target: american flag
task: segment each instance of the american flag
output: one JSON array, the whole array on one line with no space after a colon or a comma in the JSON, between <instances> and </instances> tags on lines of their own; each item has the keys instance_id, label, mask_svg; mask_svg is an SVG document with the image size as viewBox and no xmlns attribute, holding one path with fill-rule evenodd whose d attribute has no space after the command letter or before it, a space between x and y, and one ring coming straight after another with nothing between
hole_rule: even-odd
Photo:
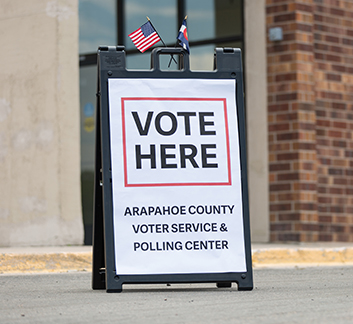
<instances>
[{"instance_id":1,"label":"american flag","mask_svg":"<svg viewBox=\"0 0 353 324\"><path fill-rule=\"evenodd\" d=\"M138 29L130 34L128 35L131 39L134 44L142 53L155 44L161 40L159 36L151 24L150 21L148 21Z\"/></svg>"}]
</instances>

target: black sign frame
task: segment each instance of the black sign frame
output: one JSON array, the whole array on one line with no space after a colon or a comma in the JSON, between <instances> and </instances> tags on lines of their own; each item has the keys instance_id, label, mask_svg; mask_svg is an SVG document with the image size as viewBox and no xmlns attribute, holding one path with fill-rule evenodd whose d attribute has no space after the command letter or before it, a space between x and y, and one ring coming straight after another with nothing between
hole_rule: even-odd
<instances>
[{"instance_id":1,"label":"black sign frame","mask_svg":"<svg viewBox=\"0 0 353 324\"><path fill-rule=\"evenodd\" d=\"M94 205L93 236L92 289L104 289L108 292L122 292L123 284L151 283L217 283L217 287L231 287L232 281L238 284L238 290L253 290L253 279L251 253L249 213L247 174L246 151L246 143L245 112L244 108L242 59L240 49L230 48L216 48L214 58L214 71L191 71L189 67L189 55L183 48L155 48L151 55L151 70L127 70L125 62L125 51L123 46L106 46L98 48L97 63L98 68L97 83L96 122ZM241 189L242 193L245 257L247 272L208 273L125 275L117 275L115 268L114 229L113 223L112 190L111 158L110 145L108 91L108 81L111 78L163 78L228 79L236 79L236 97L239 139L241 174ZM170 55L180 56L179 70L160 70L160 55Z\"/></svg>"}]
</instances>

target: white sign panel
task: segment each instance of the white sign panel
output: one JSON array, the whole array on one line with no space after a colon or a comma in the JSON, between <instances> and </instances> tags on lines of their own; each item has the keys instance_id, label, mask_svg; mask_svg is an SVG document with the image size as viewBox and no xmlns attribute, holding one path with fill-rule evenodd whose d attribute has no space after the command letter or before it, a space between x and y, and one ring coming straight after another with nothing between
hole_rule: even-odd
<instances>
[{"instance_id":1,"label":"white sign panel","mask_svg":"<svg viewBox=\"0 0 353 324\"><path fill-rule=\"evenodd\" d=\"M109 100L112 171L113 211L116 273L120 275L155 274L245 272L246 268L243 227L239 145L235 96L235 80L169 79L109 79Z\"/></svg>"}]
</instances>

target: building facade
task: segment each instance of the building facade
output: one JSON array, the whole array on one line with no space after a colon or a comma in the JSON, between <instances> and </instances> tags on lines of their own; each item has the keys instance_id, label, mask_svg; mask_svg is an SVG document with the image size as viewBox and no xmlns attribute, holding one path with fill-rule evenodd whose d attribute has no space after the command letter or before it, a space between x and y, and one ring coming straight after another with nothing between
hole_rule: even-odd
<instances>
[{"instance_id":1,"label":"building facade","mask_svg":"<svg viewBox=\"0 0 353 324\"><path fill-rule=\"evenodd\" d=\"M269 161L271 241L336 241L353 242L353 150L353 94L353 1L314 0L310 1L284 1L266 0L267 29L279 26L283 31L283 41L267 41Z\"/></svg>"},{"instance_id":2,"label":"building facade","mask_svg":"<svg viewBox=\"0 0 353 324\"><path fill-rule=\"evenodd\" d=\"M2 168L0 190L0 246L37 245L90 244L92 227L96 73L96 51L99 45L124 45L127 53L127 69L149 69L150 51L144 54L138 52L127 35L142 25L148 15L166 45L174 47L178 30L183 19L187 14L191 70L212 70L214 47L240 47L243 52L246 112L248 168L251 232L253 242L288 242L353 241L353 139L351 133L353 126L353 54L353 2L349 0L165 0L31 0L24 3L17 0L0 0L0 35L3 43L0 96L0 164ZM162 64L167 68L168 58Z\"/></svg>"}]
</instances>

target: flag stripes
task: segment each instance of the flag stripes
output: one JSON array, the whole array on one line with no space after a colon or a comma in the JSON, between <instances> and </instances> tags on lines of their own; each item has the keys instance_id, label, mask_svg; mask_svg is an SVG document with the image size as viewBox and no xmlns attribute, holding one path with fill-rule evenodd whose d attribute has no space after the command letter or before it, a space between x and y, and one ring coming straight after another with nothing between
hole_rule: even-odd
<instances>
[{"instance_id":1,"label":"flag stripes","mask_svg":"<svg viewBox=\"0 0 353 324\"><path fill-rule=\"evenodd\" d=\"M161 40L159 36L155 30L153 28L150 23L151 22L147 22L138 29L130 34L128 35L131 39L134 44L142 53L155 44Z\"/></svg>"}]
</instances>

